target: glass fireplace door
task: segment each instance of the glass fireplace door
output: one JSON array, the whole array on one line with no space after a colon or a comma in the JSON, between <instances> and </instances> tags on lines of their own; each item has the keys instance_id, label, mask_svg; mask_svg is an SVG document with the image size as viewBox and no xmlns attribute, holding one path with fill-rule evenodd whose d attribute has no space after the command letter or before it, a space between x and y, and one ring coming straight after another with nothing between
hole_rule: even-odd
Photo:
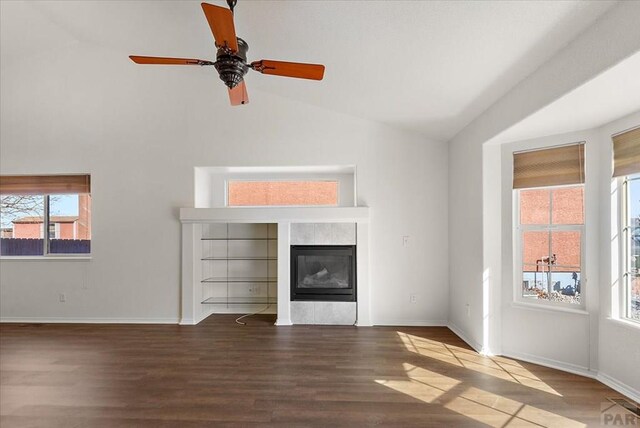
<instances>
[{"instance_id":1,"label":"glass fireplace door","mask_svg":"<svg viewBox=\"0 0 640 428\"><path fill-rule=\"evenodd\" d=\"M332 300L355 301L355 246L291 246L291 284L292 300Z\"/></svg>"}]
</instances>

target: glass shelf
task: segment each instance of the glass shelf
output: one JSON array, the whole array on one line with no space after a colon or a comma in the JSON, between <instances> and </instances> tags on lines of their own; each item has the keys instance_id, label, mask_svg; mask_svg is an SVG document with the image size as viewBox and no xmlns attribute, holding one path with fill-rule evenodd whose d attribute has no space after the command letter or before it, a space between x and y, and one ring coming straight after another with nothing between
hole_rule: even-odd
<instances>
[{"instance_id":1,"label":"glass shelf","mask_svg":"<svg viewBox=\"0 0 640 428\"><path fill-rule=\"evenodd\" d=\"M277 278L273 277L211 277L201 280L202 283L277 283Z\"/></svg>"},{"instance_id":2,"label":"glass shelf","mask_svg":"<svg viewBox=\"0 0 640 428\"><path fill-rule=\"evenodd\" d=\"M231 256L229 257L205 257L200 260L204 260L203 261L207 260L224 261L239 261L237 260L244 261L273 261L277 260L277 257L273 257L259 256L255 257L241 256L235 257Z\"/></svg>"},{"instance_id":3,"label":"glass shelf","mask_svg":"<svg viewBox=\"0 0 640 428\"><path fill-rule=\"evenodd\" d=\"M228 297L211 297L201 302L203 304L231 305L242 305L265 304L277 304L277 298L273 297Z\"/></svg>"},{"instance_id":4,"label":"glass shelf","mask_svg":"<svg viewBox=\"0 0 640 428\"><path fill-rule=\"evenodd\" d=\"M202 251L199 255L202 269L200 286L204 294L200 297L202 305L213 305L208 311L216 313L230 310L250 313L259 311L267 305L277 306L277 297L271 296L278 281L274 266L278 259L274 246L278 241L267 225L257 229L253 226L246 230L235 231L228 226L225 234L220 228L212 229L203 228L203 234L200 236ZM234 296L237 294L248 294L243 297ZM217 241L219 244L206 241ZM219 263L208 263L215 260ZM209 297L213 294L217 297Z\"/></svg>"}]
</instances>

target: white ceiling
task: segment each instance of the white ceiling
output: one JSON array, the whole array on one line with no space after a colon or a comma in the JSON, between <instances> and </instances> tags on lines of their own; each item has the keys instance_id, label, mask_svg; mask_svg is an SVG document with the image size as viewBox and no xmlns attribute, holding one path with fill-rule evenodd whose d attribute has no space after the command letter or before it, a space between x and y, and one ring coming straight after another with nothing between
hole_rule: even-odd
<instances>
[{"instance_id":1,"label":"white ceiling","mask_svg":"<svg viewBox=\"0 0 640 428\"><path fill-rule=\"evenodd\" d=\"M551 1L266 1L239 0L236 10L236 28L239 36L249 42L249 60L270 59L324 63L327 68L324 81L316 82L251 74L246 78L249 91L253 88L333 110L419 132L432 139L448 140L484 110L547 60L609 9L616 2ZM122 52L124 65L127 54L194 57L214 60L215 52L212 37L198 2L144 1L33 2L27 3L2 1L0 15L0 63L4 66L23 57L82 43ZM213 4L224 5L224 1L212 0ZM218 78L212 68L212 81Z\"/></svg>"},{"instance_id":2,"label":"white ceiling","mask_svg":"<svg viewBox=\"0 0 640 428\"><path fill-rule=\"evenodd\" d=\"M595 128L632 113L640 111L640 52L613 67L513 126L492 139L490 144L499 144L588 129Z\"/></svg>"}]
</instances>

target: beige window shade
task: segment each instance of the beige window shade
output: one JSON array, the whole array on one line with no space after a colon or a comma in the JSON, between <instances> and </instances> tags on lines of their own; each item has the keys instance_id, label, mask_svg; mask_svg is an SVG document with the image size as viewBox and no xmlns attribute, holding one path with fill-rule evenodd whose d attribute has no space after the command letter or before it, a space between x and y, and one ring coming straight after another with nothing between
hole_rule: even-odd
<instances>
[{"instance_id":1,"label":"beige window shade","mask_svg":"<svg viewBox=\"0 0 640 428\"><path fill-rule=\"evenodd\" d=\"M90 179L90 175L86 174L74 174L72 175L0 175L0 194L20 194L24 195L31 194L88 194L91 192Z\"/></svg>"},{"instance_id":2,"label":"beige window shade","mask_svg":"<svg viewBox=\"0 0 640 428\"><path fill-rule=\"evenodd\" d=\"M613 153L614 169L613 176L615 177L633 174L640 173L640 127L634 129L617 135L613 137Z\"/></svg>"},{"instance_id":3,"label":"beige window shade","mask_svg":"<svg viewBox=\"0 0 640 428\"><path fill-rule=\"evenodd\" d=\"M576 184L584 183L585 178L584 167L584 143L563 146L533 151L514 153L513 184L514 189Z\"/></svg>"}]
</instances>

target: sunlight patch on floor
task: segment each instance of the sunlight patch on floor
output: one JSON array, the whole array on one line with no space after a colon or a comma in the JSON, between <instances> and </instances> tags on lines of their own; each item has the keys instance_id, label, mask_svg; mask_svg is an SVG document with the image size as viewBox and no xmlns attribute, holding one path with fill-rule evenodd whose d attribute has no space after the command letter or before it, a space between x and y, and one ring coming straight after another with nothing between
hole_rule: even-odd
<instances>
[{"instance_id":1,"label":"sunlight patch on floor","mask_svg":"<svg viewBox=\"0 0 640 428\"><path fill-rule=\"evenodd\" d=\"M461 381L409 363L403 363L407 378L403 380L394 379L382 380L376 380L377 383L430 404L441 406L464 416L493 427L509 427L513 426L536 427L545 427L552 426L572 428L579 428L587 426L575 420L498 395L473 386L467 386Z\"/></svg>"},{"instance_id":2,"label":"sunlight patch on floor","mask_svg":"<svg viewBox=\"0 0 640 428\"><path fill-rule=\"evenodd\" d=\"M585 424L551 412L471 386L468 387L450 402L444 405L444 407L493 426L524 426L563 427L572 428L585 427Z\"/></svg>"},{"instance_id":3,"label":"sunlight patch on floor","mask_svg":"<svg viewBox=\"0 0 640 428\"><path fill-rule=\"evenodd\" d=\"M383 380L375 380L380 384L428 403L437 403L439 397L461 383L461 381L418 367L403 363L408 379L399 380L395 379ZM423 379L430 379L431 384L426 383Z\"/></svg>"},{"instance_id":4,"label":"sunlight patch on floor","mask_svg":"<svg viewBox=\"0 0 640 428\"><path fill-rule=\"evenodd\" d=\"M505 358L498 357L496 358L483 356L473 351L459 347L401 332L396 332L406 349L414 353L477 372L539 390L553 395L562 396L558 392L519 364L507 363Z\"/></svg>"},{"instance_id":5,"label":"sunlight patch on floor","mask_svg":"<svg viewBox=\"0 0 640 428\"><path fill-rule=\"evenodd\" d=\"M376 380L375 382L382 385L427 403L435 403L439 397L443 395L446 391L423 383L415 380Z\"/></svg>"}]
</instances>

